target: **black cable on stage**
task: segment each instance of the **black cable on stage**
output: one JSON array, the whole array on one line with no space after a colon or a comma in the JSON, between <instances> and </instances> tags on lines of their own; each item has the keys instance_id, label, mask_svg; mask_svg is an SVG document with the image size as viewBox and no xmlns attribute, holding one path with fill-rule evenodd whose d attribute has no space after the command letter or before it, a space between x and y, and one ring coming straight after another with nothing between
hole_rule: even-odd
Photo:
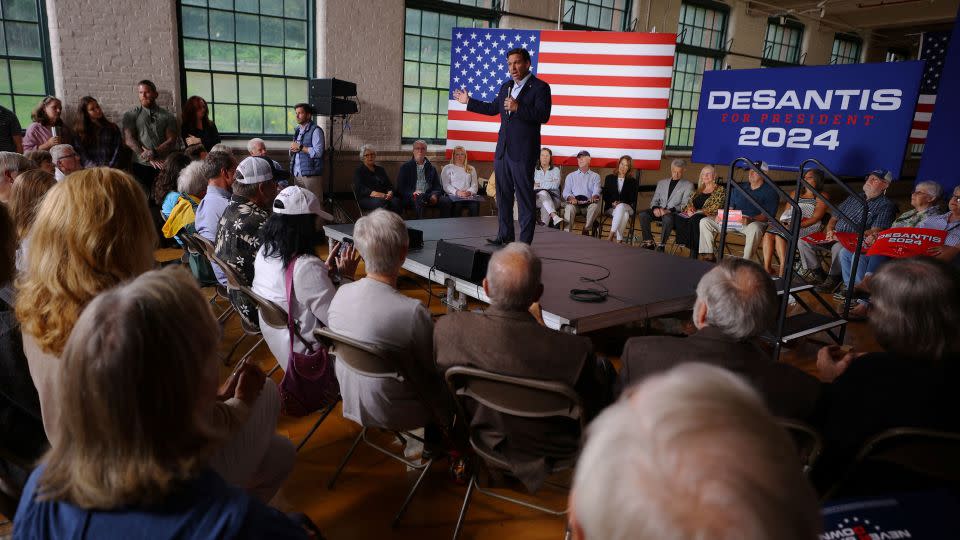
<instances>
[{"instance_id":1,"label":"black cable on stage","mask_svg":"<svg viewBox=\"0 0 960 540\"><path fill-rule=\"evenodd\" d=\"M606 301L609 295L609 289L601 282L611 276L611 270L603 265L576 260L559 258L550 258L542 257L541 260L548 261L566 262L599 268L607 273L599 278L590 278L582 275L578 279L582 282L593 283L601 288L574 288L569 291L569 296L573 301L588 303L600 303Z\"/></svg>"}]
</instances>

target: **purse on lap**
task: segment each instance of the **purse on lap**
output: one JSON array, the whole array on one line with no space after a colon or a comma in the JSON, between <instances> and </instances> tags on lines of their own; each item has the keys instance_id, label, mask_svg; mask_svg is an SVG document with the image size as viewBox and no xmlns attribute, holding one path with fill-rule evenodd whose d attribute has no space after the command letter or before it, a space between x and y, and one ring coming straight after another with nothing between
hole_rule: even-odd
<instances>
[{"instance_id":1,"label":"purse on lap","mask_svg":"<svg viewBox=\"0 0 960 540\"><path fill-rule=\"evenodd\" d=\"M285 271L285 281L287 306L289 341L289 355L287 368L279 387L282 414L298 417L304 416L326 407L335 402L339 394L339 385L327 349L318 343L312 344L303 338L296 329L296 321L293 320L291 307L294 301L293 288L293 272L298 256L291 260ZM294 339L298 339L305 345L307 353L296 352L293 347Z\"/></svg>"}]
</instances>

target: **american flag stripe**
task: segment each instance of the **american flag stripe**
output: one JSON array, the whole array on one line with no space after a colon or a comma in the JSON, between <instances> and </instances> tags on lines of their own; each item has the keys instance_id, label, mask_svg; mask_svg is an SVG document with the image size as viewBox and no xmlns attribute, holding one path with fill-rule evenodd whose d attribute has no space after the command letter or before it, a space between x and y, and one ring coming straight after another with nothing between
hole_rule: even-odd
<instances>
[{"instance_id":1,"label":"american flag stripe","mask_svg":"<svg viewBox=\"0 0 960 540\"><path fill-rule=\"evenodd\" d=\"M505 30L454 28L452 41L450 89L466 87L474 98L490 102L507 78L504 50L520 45L531 51L533 74L552 85L552 118L541 130L542 145L552 149L556 164L576 164L575 154L584 149L591 152L593 167L613 167L620 156L630 154L637 169L659 169L663 149L676 38L675 34L622 32ZM447 154L456 146L465 146L471 160L493 160L500 125L500 116L485 116L467 112L466 107L451 99L448 105Z\"/></svg>"},{"instance_id":2,"label":"american flag stripe","mask_svg":"<svg viewBox=\"0 0 960 540\"><path fill-rule=\"evenodd\" d=\"M947 49L951 34L947 32L926 32L922 35L919 58L925 61L924 71L921 80L920 93L908 143L915 144L925 144L928 130L934 109Z\"/></svg>"}]
</instances>

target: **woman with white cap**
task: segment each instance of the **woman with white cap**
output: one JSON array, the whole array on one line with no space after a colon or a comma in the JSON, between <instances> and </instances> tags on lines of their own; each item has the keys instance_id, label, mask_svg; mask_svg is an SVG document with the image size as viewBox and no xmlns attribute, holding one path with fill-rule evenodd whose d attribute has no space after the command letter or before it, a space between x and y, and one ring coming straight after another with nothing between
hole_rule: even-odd
<instances>
[{"instance_id":1,"label":"woman with white cap","mask_svg":"<svg viewBox=\"0 0 960 540\"><path fill-rule=\"evenodd\" d=\"M252 290L259 295L274 302L289 312L293 319L297 321L300 334L313 345L315 329L326 325L328 308L337 289L332 277L336 274L352 279L359 261L352 243L334 244L331 253L335 255L325 262L315 255L317 239L317 217L330 221L334 218L323 210L319 199L311 192L298 186L291 186L282 190L273 201L273 212L260 230L261 246L255 258ZM261 328L263 337L282 368L286 371L291 349L290 334L286 328L280 329L263 324ZM296 339L293 344L294 352L307 353L306 345ZM288 273L292 279L291 301L288 305L286 283Z\"/></svg>"}]
</instances>

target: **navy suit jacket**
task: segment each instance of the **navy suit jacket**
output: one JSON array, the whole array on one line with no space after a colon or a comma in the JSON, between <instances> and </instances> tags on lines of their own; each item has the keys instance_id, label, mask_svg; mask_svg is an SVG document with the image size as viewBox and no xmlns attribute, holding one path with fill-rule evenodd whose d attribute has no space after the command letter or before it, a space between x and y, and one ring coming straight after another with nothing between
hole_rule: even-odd
<instances>
[{"instance_id":1,"label":"navy suit jacket","mask_svg":"<svg viewBox=\"0 0 960 540\"><path fill-rule=\"evenodd\" d=\"M405 202L412 200L416 187L417 177L416 162L412 158L400 166L396 181L397 189L401 199ZM428 184L427 193L443 191L439 176L436 169L428 159L426 159L424 170L425 178Z\"/></svg>"},{"instance_id":2,"label":"navy suit jacket","mask_svg":"<svg viewBox=\"0 0 960 540\"><path fill-rule=\"evenodd\" d=\"M502 104L514 86L512 78L503 84L493 102L480 101L471 97L467 105L468 111L491 116L499 114L502 120L496 148L495 159L508 159L514 162L535 164L541 149L541 125L549 121L552 103L550 85L532 75L517 96L518 110L514 113L508 115Z\"/></svg>"}]
</instances>

